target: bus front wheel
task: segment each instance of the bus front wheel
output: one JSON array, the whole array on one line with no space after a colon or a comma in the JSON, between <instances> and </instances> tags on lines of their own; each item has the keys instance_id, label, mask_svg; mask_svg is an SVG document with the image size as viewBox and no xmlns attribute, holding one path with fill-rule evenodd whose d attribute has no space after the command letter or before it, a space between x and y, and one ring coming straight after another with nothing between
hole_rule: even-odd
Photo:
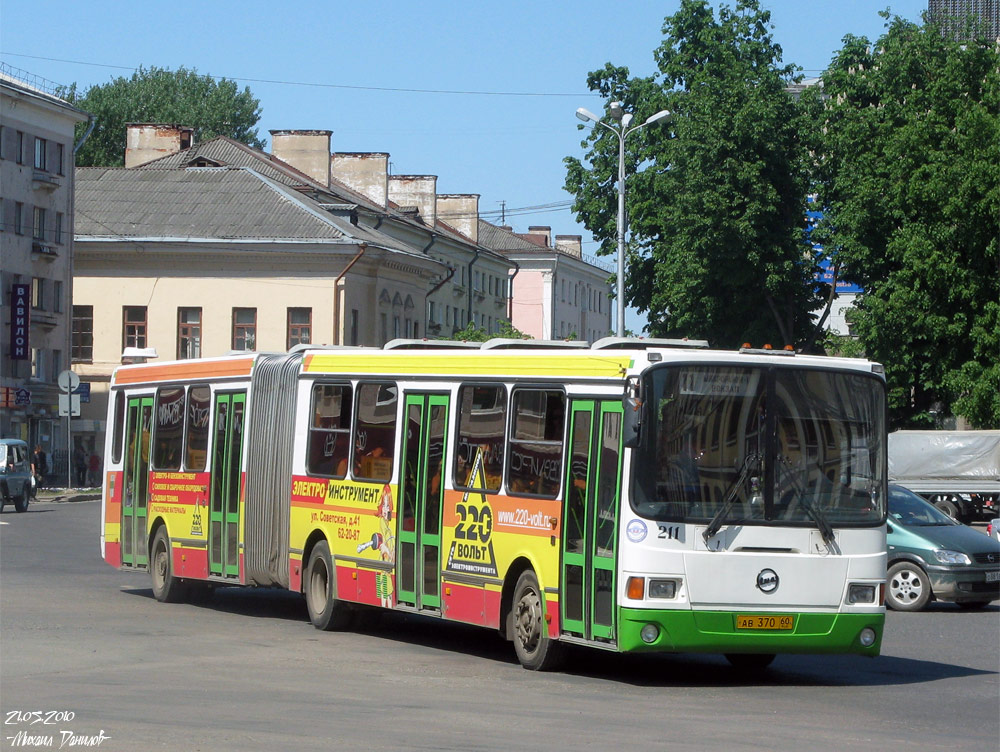
<instances>
[{"instance_id":1,"label":"bus front wheel","mask_svg":"<svg viewBox=\"0 0 1000 752\"><path fill-rule=\"evenodd\" d=\"M313 547L307 564L304 592L311 623L318 629L328 631L345 629L350 626L352 613L349 605L336 599L335 573L328 544L324 539Z\"/></svg>"},{"instance_id":2,"label":"bus front wheel","mask_svg":"<svg viewBox=\"0 0 1000 752\"><path fill-rule=\"evenodd\" d=\"M536 575L529 569L521 574L516 585L509 617L508 634L512 636L517 657L523 667L530 670L550 670L556 668L563 660L565 646L549 637L544 611L544 605Z\"/></svg>"}]
</instances>

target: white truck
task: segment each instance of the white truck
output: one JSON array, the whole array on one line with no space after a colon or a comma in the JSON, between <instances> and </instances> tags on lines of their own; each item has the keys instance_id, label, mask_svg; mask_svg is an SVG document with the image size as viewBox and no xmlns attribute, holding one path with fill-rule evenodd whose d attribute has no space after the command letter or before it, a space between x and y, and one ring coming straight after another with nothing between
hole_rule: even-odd
<instances>
[{"instance_id":1,"label":"white truck","mask_svg":"<svg viewBox=\"0 0 1000 752\"><path fill-rule=\"evenodd\" d=\"M965 523L998 516L997 511L1000 507L1000 430L967 431L901 430L888 435L888 468L890 482L904 486L926 498L942 511Z\"/></svg>"}]
</instances>

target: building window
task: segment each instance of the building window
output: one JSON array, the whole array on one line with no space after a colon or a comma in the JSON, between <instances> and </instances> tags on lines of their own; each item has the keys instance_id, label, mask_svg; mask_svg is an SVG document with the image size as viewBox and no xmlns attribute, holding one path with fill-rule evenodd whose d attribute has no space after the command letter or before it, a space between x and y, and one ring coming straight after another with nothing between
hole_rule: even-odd
<instances>
[{"instance_id":1,"label":"building window","mask_svg":"<svg viewBox=\"0 0 1000 752\"><path fill-rule=\"evenodd\" d=\"M22 131L16 131L16 153L15 158L17 164L23 164L24 134Z\"/></svg>"},{"instance_id":2,"label":"building window","mask_svg":"<svg viewBox=\"0 0 1000 752\"><path fill-rule=\"evenodd\" d=\"M232 350L251 351L256 350L257 308L233 308Z\"/></svg>"},{"instance_id":3,"label":"building window","mask_svg":"<svg viewBox=\"0 0 1000 752\"><path fill-rule=\"evenodd\" d=\"M44 241L45 239L45 231L46 209L39 207L34 207L33 214L33 238L37 240Z\"/></svg>"},{"instance_id":4,"label":"building window","mask_svg":"<svg viewBox=\"0 0 1000 752\"><path fill-rule=\"evenodd\" d=\"M54 375L60 374L62 370L62 354L61 350L52 350L52 369L51 373Z\"/></svg>"},{"instance_id":5,"label":"building window","mask_svg":"<svg viewBox=\"0 0 1000 752\"><path fill-rule=\"evenodd\" d=\"M300 344L307 345L312 344L311 329L311 322L312 312L311 308L304 308L294 307L287 309L287 342L286 346L289 350L296 345Z\"/></svg>"},{"instance_id":6,"label":"building window","mask_svg":"<svg viewBox=\"0 0 1000 752\"><path fill-rule=\"evenodd\" d=\"M34 169L45 171L47 162L46 157L46 140L35 136L34 143Z\"/></svg>"},{"instance_id":7,"label":"building window","mask_svg":"<svg viewBox=\"0 0 1000 752\"><path fill-rule=\"evenodd\" d=\"M56 147L56 155L57 161L56 168L57 174L61 176L64 175L65 148L65 144L59 143Z\"/></svg>"},{"instance_id":8,"label":"building window","mask_svg":"<svg viewBox=\"0 0 1000 752\"><path fill-rule=\"evenodd\" d=\"M178 308L178 323L177 338L178 346L177 359L192 359L201 357L200 343L201 337L201 324L202 308Z\"/></svg>"},{"instance_id":9,"label":"building window","mask_svg":"<svg viewBox=\"0 0 1000 752\"><path fill-rule=\"evenodd\" d=\"M359 311L356 309L352 309L351 316L351 321L350 344L354 346L358 345L359 341Z\"/></svg>"},{"instance_id":10,"label":"building window","mask_svg":"<svg viewBox=\"0 0 1000 752\"><path fill-rule=\"evenodd\" d=\"M54 280L53 299L53 305L52 310L56 313L63 313L63 282L60 280Z\"/></svg>"},{"instance_id":11,"label":"building window","mask_svg":"<svg viewBox=\"0 0 1000 752\"><path fill-rule=\"evenodd\" d=\"M44 382L43 352L40 348L31 348L31 378Z\"/></svg>"},{"instance_id":12,"label":"building window","mask_svg":"<svg viewBox=\"0 0 1000 752\"><path fill-rule=\"evenodd\" d=\"M64 214L60 212L56 212L56 220L54 228L54 235L53 240L55 244L61 245L63 242L63 230Z\"/></svg>"},{"instance_id":13,"label":"building window","mask_svg":"<svg viewBox=\"0 0 1000 752\"><path fill-rule=\"evenodd\" d=\"M123 306L123 348L132 347L144 349L147 345L147 308L143 306Z\"/></svg>"},{"instance_id":14,"label":"building window","mask_svg":"<svg viewBox=\"0 0 1000 752\"><path fill-rule=\"evenodd\" d=\"M93 306L85 305L72 305L72 341L71 358L73 362L92 362L93 358Z\"/></svg>"},{"instance_id":15,"label":"building window","mask_svg":"<svg viewBox=\"0 0 1000 752\"><path fill-rule=\"evenodd\" d=\"M22 202L15 202L14 227L15 234L23 235L24 229L23 220L24 222L24 206Z\"/></svg>"},{"instance_id":16,"label":"building window","mask_svg":"<svg viewBox=\"0 0 1000 752\"><path fill-rule=\"evenodd\" d=\"M43 278L33 277L31 285L31 304L33 309L44 310L45 306L45 281Z\"/></svg>"}]
</instances>

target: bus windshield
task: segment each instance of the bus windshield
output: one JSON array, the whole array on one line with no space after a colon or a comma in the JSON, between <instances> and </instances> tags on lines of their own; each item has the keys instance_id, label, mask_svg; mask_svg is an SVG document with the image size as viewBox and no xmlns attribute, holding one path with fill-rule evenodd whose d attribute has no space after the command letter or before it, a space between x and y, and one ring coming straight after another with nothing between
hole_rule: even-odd
<instances>
[{"instance_id":1,"label":"bus windshield","mask_svg":"<svg viewBox=\"0 0 1000 752\"><path fill-rule=\"evenodd\" d=\"M640 444L633 453L632 504L635 513L654 520L710 523L709 530L723 524L812 526L820 528L826 538L832 525L880 525L885 518L884 384L876 377L864 373L785 367L748 367L701 365L663 365L649 370L644 377L644 411Z\"/></svg>"}]
</instances>

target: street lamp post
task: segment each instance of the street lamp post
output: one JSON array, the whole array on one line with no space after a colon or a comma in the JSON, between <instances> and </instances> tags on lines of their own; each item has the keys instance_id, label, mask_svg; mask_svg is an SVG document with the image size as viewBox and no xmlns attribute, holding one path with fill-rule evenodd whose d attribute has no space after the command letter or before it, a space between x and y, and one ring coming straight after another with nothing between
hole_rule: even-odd
<instances>
[{"instance_id":1,"label":"street lamp post","mask_svg":"<svg viewBox=\"0 0 1000 752\"><path fill-rule=\"evenodd\" d=\"M638 125L630 129L629 126L633 118L632 114L623 112L621 102L611 102L609 109L611 117L621 122L620 127L615 128L584 108L577 108L576 115L583 122L591 121L615 133L619 141L618 172L617 249L617 284L616 295L618 304L617 309L617 336L625 337L625 298L624 291L625 269L625 174L624 147L626 137L643 127L661 121L670 115L669 110L662 110L654 114Z\"/></svg>"}]
</instances>

